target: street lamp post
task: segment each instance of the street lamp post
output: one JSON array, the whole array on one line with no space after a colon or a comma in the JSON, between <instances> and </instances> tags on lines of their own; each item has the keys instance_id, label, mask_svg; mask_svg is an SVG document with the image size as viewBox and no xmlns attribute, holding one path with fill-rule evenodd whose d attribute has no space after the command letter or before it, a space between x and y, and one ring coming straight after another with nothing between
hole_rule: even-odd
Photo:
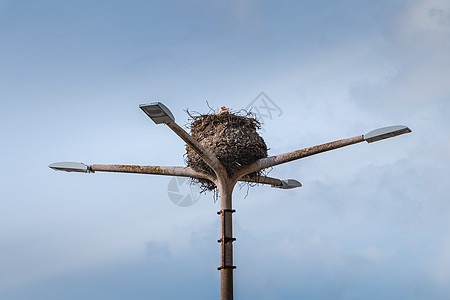
<instances>
[{"instance_id":1,"label":"street lamp post","mask_svg":"<svg viewBox=\"0 0 450 300\"><path fill-rule=\"evenodd\" d=\"M48 167L58 171L92 173L97 172L112 172L133 173L178 176L209 180L217 186L220 196L220 209L218 213L221 217L221 237L218 241L221 245L221 264L218 268L221 272L221 300L233 300L233 270L237 267L233 266L233 242L232 215L235 211L232 207L232 193L237 181L262 183L283 189L301 187L301 183L293 179L282 180L266 176L250 177L249 174L274 166L303 158L365 141L369 143L388 138L411 132L407 126L393 126L381 128L370 132L365 135L361 135L286 153L259 159L237 171L235 175L229 176L225 168L215 155L203 146L175 122L174 116L166 106L159 102L155 103L140 105L141 109L157 124L165 124L193 149L213 170L214 175L196 171L189 167L140 166L128 165L102 165L96 164L88 166L82 163L69 162L52 164Z\"/></svg>"}]
</instances>

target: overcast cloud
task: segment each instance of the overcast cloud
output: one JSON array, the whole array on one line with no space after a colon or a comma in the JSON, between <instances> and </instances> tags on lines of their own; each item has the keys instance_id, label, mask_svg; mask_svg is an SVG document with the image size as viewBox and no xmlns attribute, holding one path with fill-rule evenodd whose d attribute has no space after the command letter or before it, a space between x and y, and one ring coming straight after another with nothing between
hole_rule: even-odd
<instances>
[{"instance_id":1,"label":"overcast cloud","mask_svg":"<svg viewBox=\"0 0 450 300\"><path fill-rule=\"evenodd\" d=\"M0 0L0 46L1 154L3 158L0 195L0 299L177 299L186 295L194 300L219 298L220 273L216 269L220 261L218 204L211 194L202 195L195 205L184 208L173 205L168 196L169 177L122 174L81 174L53 172L47 165L59 161L156 165L183 165L184 143L165 126L157 126L138 109L140 103L162 101L170 108L181 126L189 121L185 109L202 112L225 105L236 110L246 107L263 91L283 112L264 119L262 134L272 155L361 134L383 126L405 124L414 133L374 144L360 144L276 167L269 175L302 181L302 189L280 190L262 186L234 190L235 224L235 295L237 299L448 299L450 295L450 209L448 177L450 145L450 2L446 0L238 1L16 1Z\"/></svg>"}]
</instances>

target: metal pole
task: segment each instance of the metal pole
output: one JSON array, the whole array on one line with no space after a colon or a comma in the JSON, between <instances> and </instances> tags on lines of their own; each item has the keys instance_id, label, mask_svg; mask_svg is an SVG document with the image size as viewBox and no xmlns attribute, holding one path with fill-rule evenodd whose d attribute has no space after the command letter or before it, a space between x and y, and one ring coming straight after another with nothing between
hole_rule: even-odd
<instances>
[{"instance_id":1,"label":"metal pole","mask_svg":"<svg viewBox=\"0 0 450 300\"><path fill-rule=\"evenodd\" d=\"M233 242L236 240L233 238L232 223L232 214L236 211L232 209L232 192L235 184L230 184L230 180L218 180L218 187L220 195L221 205L221 209L218 213L221 217L221 239L217 241L221 244L221 266L218 268L221 272L221 289L220 300L233 300L233 270L236 268L233 264Z\"/></svg>"},{"instance_id":2,"label":"metal pole","mask_svg":"<svg viewBox=\"0 0 450 300\"><path fill-rule=\"evenodd\" d=\"M305 157L365 141L372 142L410 132L412 131L405 126L397 126L382 128L368 133L368 134L302 149L278 155L260 159L240 169L233 177L229 178L226 169L216 156L177 124L171 112L160 102L140 106L149 117L157 124L164 123L171 129L195 151L214 171L215 176L198 172L188 167L137 166L129 165L96 165L88 166L81 163L51 163L50 168L61 171L91 173L96 171L168 175L207 179L215 183L218 188L221 199L221 209L218 213L221 217L221 239L217 242L221 243L221 266L217 269L221 270L221 300L233 300L233 270L237 267L233 265L233 244L234 240L232 230L232 215L235 211L232 207L232 192L237 181L257 182L285 188L289 188L301 186L299 182L293 185L272 177L261 176L254 178L247 176L248 174ZM156 106L160 109L155 114L151 109ZM159 115L163 111L163 116Z\"/></svg>"}]
</instances>

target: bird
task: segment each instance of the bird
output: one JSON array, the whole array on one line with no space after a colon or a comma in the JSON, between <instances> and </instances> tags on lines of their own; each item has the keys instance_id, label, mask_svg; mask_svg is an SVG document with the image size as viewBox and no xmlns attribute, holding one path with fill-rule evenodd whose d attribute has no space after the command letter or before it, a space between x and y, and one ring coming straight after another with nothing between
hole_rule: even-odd
<instances>
[{"instance_id":1,"label":"bird","mask_svg":"<svg viewBox=\"0 0 450 300\"><path fill-rule=\"evenodd\" d=\"M221 106L219 113L219 114L228 113L229 113L229 108L225 107L226 106Z\"/></svg>"}]
</instances>

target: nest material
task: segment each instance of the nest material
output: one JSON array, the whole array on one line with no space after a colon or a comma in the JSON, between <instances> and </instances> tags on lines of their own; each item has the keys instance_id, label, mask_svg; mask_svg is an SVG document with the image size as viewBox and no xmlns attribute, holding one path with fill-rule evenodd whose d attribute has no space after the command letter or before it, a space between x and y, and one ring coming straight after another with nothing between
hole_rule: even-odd
<instances>
[{"instance_id":1,"label":"nest material","mask_svg":"<svg viewBox=\"0 0 450 300\"><path fill-rule=\"evenodd\" d=\"M261 158L267 157L267 153L268 149L262 137L258 134L257 130L260 129L260 123L250 112L243 115L226 111L228 112L207 114L195 116L191 115L192 121L190 125L191 135L197 140L206 148L215 154L227 171L229 176L232 176L241 168ZM213 171L195 151L190 147L186 145L186 161L187 165L197 171L209 174L214 175ZM213 190L217 187L208 180L197 180L204 190ZM259 171L248 175L254 177L261 176Z\"/></svg>"}]
</instances>

